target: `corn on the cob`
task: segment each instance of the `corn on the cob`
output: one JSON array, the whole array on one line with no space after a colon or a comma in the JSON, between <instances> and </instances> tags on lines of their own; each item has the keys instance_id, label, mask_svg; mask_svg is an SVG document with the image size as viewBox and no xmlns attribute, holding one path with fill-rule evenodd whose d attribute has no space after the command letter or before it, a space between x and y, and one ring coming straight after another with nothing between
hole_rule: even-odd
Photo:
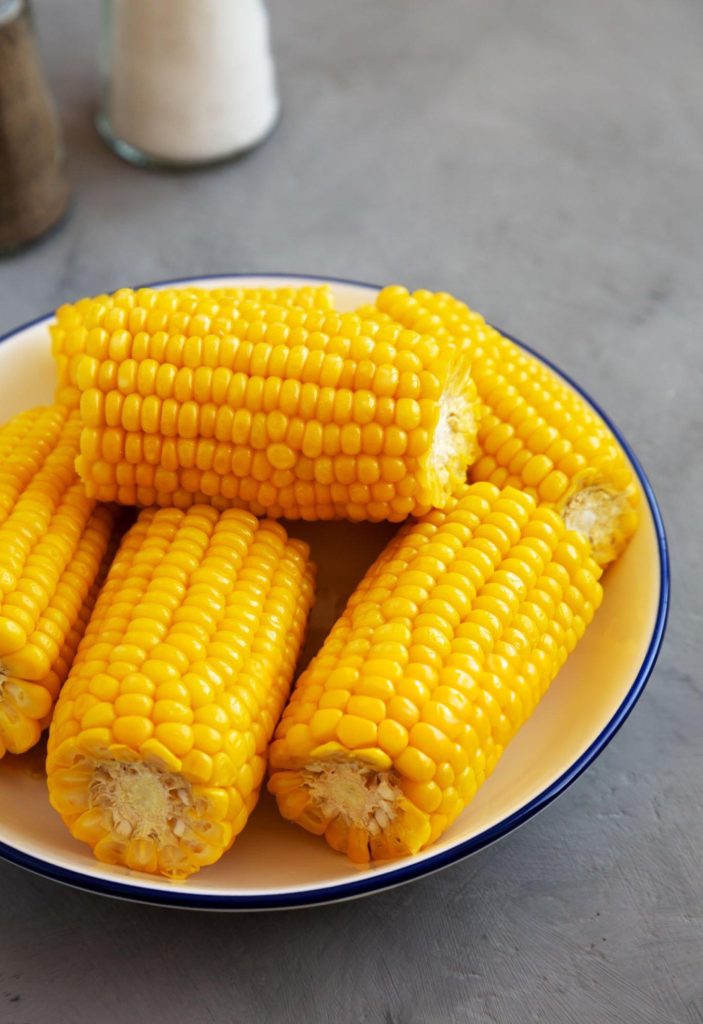
<instances>
[{"instance_id":1,"label":"corn on the cob","mask_svg":"<svg viewBox=\"0 0 703 1024\"><path fill-rule=\"evenodd\" d=\"M55 323L50 326L52 349L57 367L56 400L73 408L79 407L80 395L76 382L77 365L87 346L118 331L126 330L132 333L168 331L189 336L210 333L224 336L230 333L239 306L243 301L272 302L279 305L324 310L333 309L333 299L329 285L315 286L264 288L249 288L237 287L208 289L189 287L160 290L145 288L135 290L124 288L111 295L101 295L61 306L57 311Z\"/></svg>"},{"instance_id":2,"label":"corn on the cob","mask_svg":"<svg viewBox=\"0 0 703 1024\"><path fill-rule=\"evenodd\" d=\"M124 327L91 335L76 372L83 425L78 470L90 495L127 504L186 507L194 502L208 502L217 507L246 507L258 515L309 519L400 520L442 505L463 479L475 452L476 398L467 356L454 345L393 325L365 324L358 315L242 302L229 335L214 335L206 318L189 334L164 330L134 333Z\"/></svg>"},{"instance_id":3,"label":"corn on the cob","mask_svg":"<svg viewBox=\"0 0 703 1024\"><path fill-rule=\"evenodd\" d=\"M361 314L381 323L388 318L416 330L449 337L466 346L472 357L472 375L485 410L478 431L480 456L469 471L469 480L516 486L533 495L539 502L552 505L562 513L568 526L584 534L591 543L593 556L602 567L619 556L637 525L638 491L632 469L611 431L589 405L549 369L490 326L480 315L446 293L414 292L393 285L380 292L376 306L364 308Z\"/></svg>"},{"instance_id":4,"label":"corn on the cob","mask_svg":"<svg viewBox=\"0 0 703 1024\"><path fill-rule=\"evenodd\" d=\"M114 511L87 498L74 470L80 427L78 417L60 406L31 409L0 428L0 758L7 752L22 753L38 742L83 631L114 524Z\"/></svg>"},{"instance_id":5,"label":"corn on the cob","mask_svg":"<svg viewBox=\"0 0 703 1024\"><path fill-rule=\"evenodd\" d=\"M436 839L469 802L495 766L508 742L532 711L590 621L601 599L600 570L590 556L588 543L578 533L567 531L560 516L518 490L481 483L472 485L446 509L404 527L365 576L319 652L299 680L270 749L270 786L283 816L326 838L330 845L358 862L412 854Z\"/></svg>"},{"instance_id":6,"label":"corn on the cob","mask_svg":"<svg viewBox=\"0 0 703 1024\"><path fill-rule=\"evenodd\" d=\"M50 729L47 765L50 800L76 838L90 844L99 860L180 879L217 860L241 831L256 803L264 772L267 746L288 694L312 599L313 573L305 543L288 538L282 526L238 509L219 513L210 506L194 506L187 511L146 509L125 537L103 587L67 681L61 692Z\"/></svg>"}]
</instances>

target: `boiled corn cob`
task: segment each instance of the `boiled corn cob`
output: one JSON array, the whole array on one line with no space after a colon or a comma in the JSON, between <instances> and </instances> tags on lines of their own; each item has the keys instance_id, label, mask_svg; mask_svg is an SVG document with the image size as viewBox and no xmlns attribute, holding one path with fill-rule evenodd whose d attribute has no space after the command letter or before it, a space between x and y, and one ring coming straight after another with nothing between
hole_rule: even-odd
<instances>
[{"instance_id":1,"label":"boiled corn cob","mask_svg":"<svg viewBox=\"0 0 703 1024\"><path fill-rule=\"evenodd\" d=\"M633 471L611 431L590 406L547 367L487 324L482 317L448 294L419 291L412 294L400 286L391 286L381 291L374 307L366 307L361 314L381 322L394 321L416 330L450 338L466 346L472 357L472 375L485 410L478 431L480 456L470 469L469 479L519 487L541 502L555 506L564 516L567 526L584 534L591 543L594 558L603 567L618 557L636 528L638 493Z\"/></svg>"},{"instance_id":2,"label":"boiled corn cob","mask_svg":"<svg viewBox=\"0 0 703 1024\"><path fill-rule=\"evenodd\" d=\"M403 527L365 576L320 651L300 677L270 749L270 786L283 816L324 837L330 845L360 863L415 853L438 838L470 801L495 766L509 741L529 716L584 631L601 599L600 572L582 535L566 529L560 515L519 490L481 483L469 486L449 507Z\"/></svg>"},{"instance_id":3,"label":"boiled corn cob","mask_svg":"<svg viewBox=\"0 0 703 1024\"><path fill-rule=\"evenodd\" d=\"M244 301L268 301L284 306L329 310L333 308L332 294L328 285L317 286L283 287L269 289L236 287L206 289L191 287L157 290L149 288L122 289L111 295L101 295L61 306L57 311L55 323L50 326L52 350L57 366L57 381L56 400L72 408L79 407L80 395L76 383L77 365L87 346L94 346L117 331L126 330L133 334L166 331L191 336L205 332L223 336L231 332L238 306Z\"/></svg>"},{"instance_id":4,"label":"boiled corn cob","mask_svg":"<svg viewBox=\"0 0 703 1024\"><path fill-rule=\"evenodd\" d=\"M50 800L76 838L90 844L98 860L180 879L219 858L243 828L258 799L268 743L288 694L313 595L313 573L305 543L289 540L283 527L240 510L217 511L209 506L194 506L187 511L149 508L141 513L117 553L56 708L50 731L47 766Z\"/></svg>"},{"instance_id":5,"label":"boiled corn cob","mask_svg":"<svg viewBox=\"0 0 703 1024\"><path fill-rule=\"evenodd\" d=\"M77 453L80 424L76 415L59 406L32 409L0 427L0 758L7 752L15 754L25 752L37 742L65 677L95 597L95 584L103 568L115 517L112 508L96 506L95 500L87 498L73 467Z\"/></svg>"},{"instance_id":6,"label":"boiled corn cob","mask_svg":"<svg viewBox=\"0 0 703 1024\"><path fill-rule=\"evenodd\" d=\"M39 680L34 682L11 675L0 679L0 759L5 753L20 754L32 748L50 723L56 699L72 665L78 646L84 634L99 592L115 551L114 534L100 563L94 582L88 592L49 672ZM78 566L89 564L93 557L91 546L102 547L105 524L112 528L113 511L105 506L98 506L88 522L74 559L57 587L57 594L66 593L71 585L71 577Z\"/></svg>"},{"instance_id":7,"label":"boiled corn cob","mask_svg":"<svg viewBox=\"0 0 703 1024\"><path fill-rule=\"evenodd\" d=\"M397 520L441 506L465 477L466 467L475 455L476 399L466 354L454 346L394 325L366 324L356 315L246 302L239 305L230 336L213 335L207 317L200 318L196 334L159 330L153 333L103 329L90 338L76 372L83 426L78 470L90 495L127 504L186 507L193 502L208 502L218 507L246 507L258 515L310 519Z\"/></svg>"}]
</instances>

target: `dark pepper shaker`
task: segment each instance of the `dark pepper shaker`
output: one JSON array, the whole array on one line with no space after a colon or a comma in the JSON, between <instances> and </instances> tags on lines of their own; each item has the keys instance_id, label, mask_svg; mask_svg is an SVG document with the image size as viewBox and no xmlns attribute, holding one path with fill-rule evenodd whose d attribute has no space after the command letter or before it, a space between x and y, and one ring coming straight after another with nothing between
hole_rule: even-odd
<instances>
[{"instance_id":1,"label":"dark pepper shaker","mask_svg":"<svg viewBox=\"0 0 703 1024\"><path fill-rule=\"evenodd\" d=\"M66 209L69 193L61 135L51 97L41 67L28 0L0 0L0 252L9 252L39 237L59 220Z\"/></svg>"}]
</instances>

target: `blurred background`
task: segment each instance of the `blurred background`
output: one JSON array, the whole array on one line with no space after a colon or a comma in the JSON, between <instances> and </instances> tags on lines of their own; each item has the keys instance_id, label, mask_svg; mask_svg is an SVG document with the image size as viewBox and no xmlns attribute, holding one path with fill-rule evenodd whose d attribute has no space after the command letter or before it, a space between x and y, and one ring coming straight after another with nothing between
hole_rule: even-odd
<instances>
[{"instance_id":1,"label":"blurred background","mask_svg":"<svg viewBox=\"0 0 703 1024\"><path fill-rule=\"evenodd\" d=\"M701 6L693 0L599 0L595 3L458 0L354 0L344 5L323 0L271 0L269 7L282 105L281 123L266 143L238 162L187 174L145 173L114 158L92 126L98 100L97 51L100 4L35 0L34 9L46 68L64 126L74 195L72 216L55 238L1 266L5 321L26 319L61 301L131 283L193 273L278 270L330 274L456 291L498 322L557 354L560 333L579 325L584 345L597 336L603 360L612 346L633 345L629 328L653 317L664 301L685 317L700 279L701 200Z\"/></svg>"},{"instance_id":2,"label":"blurred background","mask_svg":"<svg viewBox=\"0 0 703 1024\"><path fill-rule=\"evenodd\" d=\"M350 905L277 916L215 919L116 904L63 890L2 864L3 914L12 927L0 999L0 1020L12 1024L46 1021L49 994L59 1021L90 1022L101 1000L109 1019L171 1020L350 1020L383 1024L533 1021L695 1024L703 1020L700 741L700 673L696 651L701 630L700 545L690 528L701 501L703 266L703 7L698 0L431 0L270 1L268 5L282 108L280 123L265 143L234 163L180 173L140 169L119 159L96 134L98 2L33 0L41 51L64 130L73 195L69 218L49 238L0 262L0 334L65 302L125 285L193 274L271 271L319 274L451 291L569 371L610 413L639 454L661 500L674 549L675 603L667 641L655 676L630 722L592 769L551 808L499 846L417 886ZM90 971L117 956L129 977ZM147 964L151 973L147 996L131 982Z\"/></svg>"}]
</instances>

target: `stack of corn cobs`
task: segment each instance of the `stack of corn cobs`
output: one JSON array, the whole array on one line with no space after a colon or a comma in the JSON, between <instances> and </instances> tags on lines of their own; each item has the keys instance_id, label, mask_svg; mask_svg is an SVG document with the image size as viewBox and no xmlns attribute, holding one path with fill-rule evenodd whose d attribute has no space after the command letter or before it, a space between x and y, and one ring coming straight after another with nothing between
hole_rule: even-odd
<instances>
[{"instance_id":1,"label":"stack of corn cobs","mask_svg":"<svg viewBox=\"0 0 703 1024\"><path fill-rule=\"evenodd\" d=\"M100 861L179 879L219 859L247 824L266 774L281 813L360 863L414 854L437 839L469 803L583 634L601 600L600 573L620 553L636 526L637 489L629 464L602 420L548 369L451 296L389 286L369 308L337 313L328 287L321 288L123 290L60 308L51 332L58 373L56 404L20 414L0 429L0 754L26 752L49 725L47 771L50 800L75 838L89 844ZM315 571L294 521L339 519L404 522L359 584L316 656L292 685L314 592Z\"/></svg>"}]
</instances>

